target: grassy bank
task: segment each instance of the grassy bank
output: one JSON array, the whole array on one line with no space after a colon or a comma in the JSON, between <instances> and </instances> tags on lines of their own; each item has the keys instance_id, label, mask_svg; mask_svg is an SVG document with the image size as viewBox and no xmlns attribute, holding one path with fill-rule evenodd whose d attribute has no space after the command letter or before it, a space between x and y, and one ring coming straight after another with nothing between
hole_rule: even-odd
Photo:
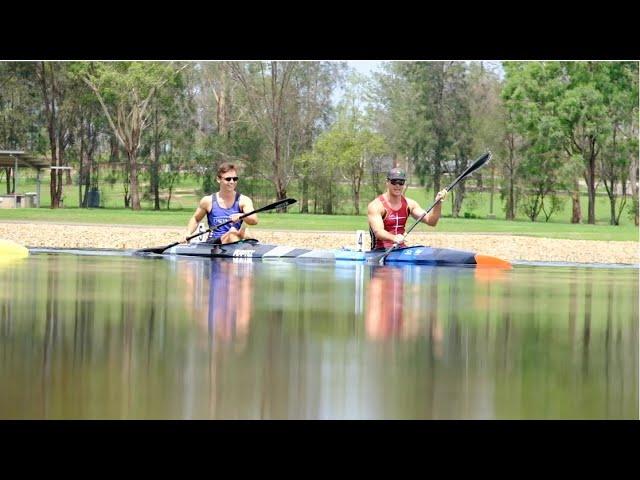
<instances>
[{"instance_id":1,"label":"grassy bank","mask_svg":"<svg viewBox=\"0 0 640 480\"><path fill-rule=\"evenodd\" d=\"M493 208L491 208L491 194L487 191L468 191L459 216L481 219L486 219L491 213L497 218L505 218L504 201L497 192L493 196ZM186 175L174 189L169 207L183 215L191 215L202 195L201 188L202 179ZM273 187L267 182L260 182L241 179L239 186L240 191L252 197L255 205L259 207L275 201ZM106 184L100 186L100 207L110 210L123 209L123 188L120 182L112 185ZM336 184L335 188L341 192L333 206L333 212L342 215L354 215L355 211L348 185L344 184ZM609 225L610 213L610 202L601 184L597 191L595 210L596 223L600 225ZM568 224L571 217L571 199L567 194L560 195L561 208L551 216L549 224ZM432 203L434 196L433 191L417 186L410 186L406 195L426 208ZM63 189L64 205L65 209L78 207L79 202L77 185L65 185ZM365 215L368 202L377 194L366 184L361 192L360 213ZM141 205L144 210L152 210L153 204L147 192L148 184L141 178L140 192L142 196ZM631 201L628 197L627 202L620 217L621 227L633 226L633 218L630 213ZM20 182L18 192L36 191L35 179L24 176ZM50 202L48 184L45 180L41 189L41 205L49 208ZM300 201L302 197L293 181L287 188L287 195ZM587 218L588 208L587 191L583 191L581 197L581 206L583 218ZM309 200L309 213L323 213L320 206L314 203L316 199ZM516 221L531 222L519 209L516 213ZM443 209L444 215L451 215L452 202L448 200ZM291 213L299 213L302 205L298 203L289 208ZM166 211L166 191L161 197L161 208ZM541 213L536 224L544 223L544 215ZM467 182L470 188L475 185L475 181ZM319 207L317 211L313 211L315 206ZM618 204L623 200L619 197Z\"/></svg>"},{"instance_id":2,"label":"grassy bank","mask_svg":"<svg viewBox=\"0 0 640 480\"><path fill-rule=\"evenodd\" d=\"M507 221L496 219L468 219L447 217L446 210L436 229L423 225L417 226L415 231L424 231L463 233L491 233L572 239L622 241L638 241L639 229L632 225L611 226L606 224L589 225L554 222ZM83 209L66 207L61 209L52 210L47 208L31 209L0 209L0 221L24 221L32 223L84 223L89 224L185 227L192 212L191 210L173 211L159 211L143 210L138 212L122 209ZM267 213L260 214L259 228L275 230L348 231L367 230L366 215L314 215L294 213Z\"/></svg>"}]
</instances>

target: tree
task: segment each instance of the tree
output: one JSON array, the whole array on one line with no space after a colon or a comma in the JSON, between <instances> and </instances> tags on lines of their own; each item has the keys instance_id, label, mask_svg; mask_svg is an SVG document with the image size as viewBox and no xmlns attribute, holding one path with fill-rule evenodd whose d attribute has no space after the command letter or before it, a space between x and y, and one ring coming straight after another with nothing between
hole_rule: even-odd
<instances>
[{"instance_id":1,"label":"tree","mask_svg":"<svg viewBox=\"0 0 640 480\"><path fill-rule=\"evenodd\" d=\"M35 64L27 62L0 62L0 148L10 150L26 150L44 153L48 147L48 143L42 109L41 88L35 76ZM15 179L13 175L13 168L9 167L4 169L6 184L6 193L12 193L15 189Z\"/></svg>"},{"instance_id":2,"label":"tree","mask_svg":"<svg viewBox=\"0 0 640 480\"><path fill-rule=\"evenodd\" d=\"M638 110L638 62L607 62L610 89L605 99L613 133L605 141L599 164L599 173L610 201L610 225L619 225L620 216L627 202L626 187L633 160L638 158L638 143L637 128ZM618 196L618 186L621 186L622 199L618 209L616 205Z\"/></svg>"},{"instance_id":3,"label":"tree","mask_svg":"<svg viewBox=\"0 0 640 480\"><path fill-rule=\"evenodd\" d=\"M440 189L443 174L459 175L464 170L471 155L472 137L467 70L464 62L397 62L387 66L387 78L382 76L380 94L389 96L389 100L380 102L399 112L390 114L396 118L410 112L406 117L419 119L400 139L390 142L391 146L402 145L403 153L410 158L421 183L425 186L428 175L435 191ZM457 216L461 207L465 192L464 184L460 185L453 206L453 215ZM389 90L395 85L401 86L401 98Z\"/></svg>"},{"instance_id":4,"label":"tree","mask_svg":"<svg viewBox=\"0 0 640 480\"><path fill-rule=\"evenodd\" d=\"M62 167L67 166L65 152L71 141L73 128L72 123L75 119L70 115L72 99L68 94L72 81L67 75L68 65L63 63L55 62L37 62L35 66L35 72L40 84L49 139L52 165L50 185L51 209L60 208L62 199Z\"/></svg>"},{"instance_id":5,"label":"tree","mask_svg":"<svg viewBox=\"0 0 640 480\"><path fill-rule=\"evenodd\" d=\"M292 80L293 85L300 98L295 113L295 152L303 152L311 150L314 142L320 133L326 129L333 119L332 96L335 88L343 82L347 65L343 62L305 62ZM301 198L300 203L301 213L307 213L309 200L309 185L312 180L309 175L308 162L294 162L296 176L300 184Z\"/></svg>"},{"instance_id":6,"label":"tree","mask_svg":"<svg viewBox=\"0 0 640 480\"><path fill-rule=\"evenodd\" d=\"M515 220L520 187L517 175L524 147L524 140L515 127L515 123L512 111L506 110L504 116L506 127L503 138L503 142L505 154L504 160L501 163L502 169L502 178L501 197L505 202L505 220Z\"/></svg>"},{"instance_id":7,"label":"tree","mask_svg":"<svg viewBox=\"0 0 640 480\"><path fill-rule=\"evenodd\" d=\"M243 89L254 125L264 136L271 148L269 175L269 180L274 184L277 201L286 198L287 187L291 179L289 165L291 157L290 142L292 131L291 117L287 114L292 102L296 102L297 97L292 90L292 79L299 67L298 62L284 62L273 61L247 63L233 62L232 67L233 77L239 82Z\"/></svg>"},{"instance_id":8,"label":"tree","mask_svg":"<svg viewBox=\"0 0 640 480\"><path fill-rule=\"evenodd\" d=\"M572 181L568 182L573 188L573 211L572 216L574 223L580 220L579 190L575 175L576 170L582 163L582 154L576 155L569 147L570 135L559 109L568 86L568 78L562 65L557 62L508 62L503 65L506 73L504 88L501 95L507 108L508 131L522 137L522 155L528 158L528 163L533 158L541 160L551 153L572 165L565 165L563 171L572 174Z\"/></svg>"},{"instance_id":9,"label":"tree","mask_svg":"<svg viewBox=\"0 0 640 480\"><path fill-rule=\"evenodd\" d=\"M131 209L141 210L138 180L139 166L137 162L138 152L143 131L149 126L152 113L150 102L159 89L168 81L175 81L177 74L187 66L178 67L171 63L151 62L93 62L89 64L75 64L75 72L97 96L113 132L118 141L125 151L128 159L131 202Z\"/></svg>"},{"instance_id":10,"label":"tree","mask_svg":"<svg viewBox=\"0 0 640 480\"><path fill-rule=\"evenodd\" d=\"M502 88L502 83L489 62L472 62L469 68L470 99L470 113L472 137L472 151L477 152L492 151L493 155L489 168L490 176L490 205L489 214L493 215L495 177L496 169L503 165L507 156L504 140L506 134L505 113L503 104L500 95ZM482 188L482 181L481 170L476 175L478 182L478 187Z\"/></svg>"},{"instance_id":11,"label":"tree","mask_svg":"<svg viewBox=\"0 0 640 480\"><path fill-rule=\"evenodd\" d=\"M339 118L329 130L320 135L314 149L317 156L327 165L331 162L334 166L335 170L332 176L335 183L337 170L341 172L341 176L350 184L355 214L360 215L360 195L367 167L371 158L382 156L387 150L383 137L369 129L366 125L365 120L356 108L343 105L343 109Z\"/></svg>"}]
</instances>

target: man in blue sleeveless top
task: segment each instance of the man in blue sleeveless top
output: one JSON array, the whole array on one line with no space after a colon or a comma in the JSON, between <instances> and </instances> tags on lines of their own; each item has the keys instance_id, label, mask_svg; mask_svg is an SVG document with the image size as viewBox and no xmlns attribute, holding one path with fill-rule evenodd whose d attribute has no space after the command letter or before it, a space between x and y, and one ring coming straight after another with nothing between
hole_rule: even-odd
<instances>
[{"instance_id":1,"label":"man in blue sleeveless top","mask_svg":"<svg viewBox=\"0 0 640 480\"><path fill-rule=\"evenodd\" d=\"M208 242L224 244L238 241L245 238L245 231L246 225L256 225L258 222L257 213L238 220L243 213L255 210L251 199L235 190L239 179L235 165L225 162L219 166L217 174L217 181L220 185L219 191L210 195L204 196L201 200L194 214L189 220L187 228L187 238L195 231L199 223L206 215L210 228L232 220L232 223L212 231L209 235Z\"/></svg>"}]
</instances>

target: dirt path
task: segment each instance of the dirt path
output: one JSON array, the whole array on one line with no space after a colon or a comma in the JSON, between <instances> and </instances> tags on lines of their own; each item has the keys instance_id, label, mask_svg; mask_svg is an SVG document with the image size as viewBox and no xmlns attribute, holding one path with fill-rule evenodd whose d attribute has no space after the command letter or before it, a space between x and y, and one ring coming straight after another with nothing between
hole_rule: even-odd
<instances>
[{"instance_id":1,"label":"dirt path","mask_svg":"<svg viewBox=\"0 0 640 480\"><path fill-rule=\"evenodd\" d=\"M523 260L528 261L640 264L640 242L624 241L600 241L555 239L497 234L469 234L412 232L408 244L419 244L465 250L496 256L511 261ZM172 227L108 226L66 224L36 224L17 222L0 222L0 238L12 240L28 247L93 248L133 249L166 245L178 240L184 233L184 229ZM250 228L248 232L250 236L266 243L312 248L334 248L354 245L355 233L329 232L272 231Z\"/></svg>"}]
</instances>

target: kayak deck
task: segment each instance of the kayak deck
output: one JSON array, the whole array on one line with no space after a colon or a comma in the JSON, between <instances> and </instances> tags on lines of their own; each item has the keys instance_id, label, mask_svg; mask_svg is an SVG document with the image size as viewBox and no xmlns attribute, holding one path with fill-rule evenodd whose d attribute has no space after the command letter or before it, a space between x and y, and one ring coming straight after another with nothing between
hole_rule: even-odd
<instances>
[{"instance_id":1,"label":"kayak deck","mask_svg":"<svg viewBox=\"0 0 640 480\"><path fill-rule=\"evenodd\" d=\"M260 243L256 240L250 239L229 244L219 245L204 242L189 244L182 244L172 247L165 251L162 255L198 256L196 257L247 259L292 259L335 262L342 261L376 263L384 251L371 251L365 252L346 249L312 249L264 244ZM413 246L392 250L384 260L385 264L401 263L423 265L452 265L487 266L503 268L511 268L511 264L499 258L472 252L424 246Z\"/></svg>"}]
</instances>

